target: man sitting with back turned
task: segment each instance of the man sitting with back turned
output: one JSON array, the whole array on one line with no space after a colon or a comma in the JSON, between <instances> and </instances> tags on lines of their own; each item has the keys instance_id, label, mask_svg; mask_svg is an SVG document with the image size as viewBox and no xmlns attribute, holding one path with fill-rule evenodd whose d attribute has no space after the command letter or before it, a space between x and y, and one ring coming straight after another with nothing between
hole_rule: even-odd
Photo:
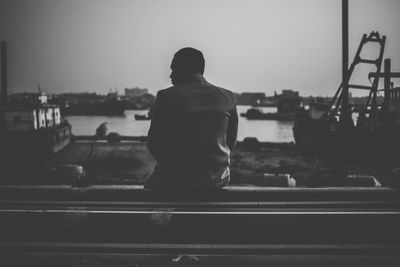
<instances>
[{"instance_id":1,"label":"man sitting with back turned","mask_svg":"<svg viewBox=\"0 0 400 267\"><path fill-rule=\"evenodd\" d=\"M238 124L238 119L234 96L233 92L208 83L203 76L204 70L204 58L202 52L188 47L180 50L175 54L171 64L172 71L170 76L173 86L158 92L150 128L148 134L148 149L158 162L153 172L147 179L143 187L158 190L171 189L200 188L204 189L221 188L229 182L230 176L230 154L236 143Z\"/></svg>"}]
</instances>

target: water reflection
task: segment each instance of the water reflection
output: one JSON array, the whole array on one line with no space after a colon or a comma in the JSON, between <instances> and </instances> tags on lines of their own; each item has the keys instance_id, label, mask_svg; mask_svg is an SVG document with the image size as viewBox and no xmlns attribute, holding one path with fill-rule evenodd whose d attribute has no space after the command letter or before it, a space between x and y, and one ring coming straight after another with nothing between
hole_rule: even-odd
<instances>
[{"instance_id":1,"label":"water reflection","mask_svg":"<svg viewBox=\"0 0 400 267\"><path fill-rule=\"evenodd\" d=\"M139 136L147 135L147 132L150 125L150 121L137 121L134 117L135 114L143 115L147 114L147 110L125 110L125 116L121 117L95 116L70 116L66 118L72 124L72 132L76 135L93 135L100 124L106 121L108 122L108 132L117 132L122 135ZM294 141L292 133L293 122L268 120L248 120L240 116L239 119L238 140L244 140L242 139L249 136L254 137L261 141L276 142L290 142ZM249 106L238 106L238 113L246 112ZM266 107L268 108L262 108L264 112L276 112L276 108Z\"/></svg>"}]
</instances>

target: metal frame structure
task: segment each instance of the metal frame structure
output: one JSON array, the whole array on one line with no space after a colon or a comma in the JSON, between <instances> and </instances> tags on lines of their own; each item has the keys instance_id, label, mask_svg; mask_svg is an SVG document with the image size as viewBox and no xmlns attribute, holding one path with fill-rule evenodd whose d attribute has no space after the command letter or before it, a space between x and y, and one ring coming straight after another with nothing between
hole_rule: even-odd
<instances>
[{"instance_id":1,"label":"metal frame structure","mask_svg":"<svg viewBox=\"0 0 400 267\"><path fill-rule=\"evenodd\" d=\"M378 76L380 72L383 59L383 54L386 41L386 36L380 36L378 32L372 32L368 35L364 34L360 43L353 61L348 70L344 75L344 79L333 98L331 105L331 110L329 116L331 120L339 116L339 123L347 127L349 126L349 120L351 123L351 117L352 111L350 110L350 106L348 102L348 94L350 88L354 89L369 90L369 95L367 101L364 106L362 111L360 113L359 120L356 127L360 128L363 127L366 119L368 120L367 130L373 128L373 122L376 117L377 107L377 96L379 80ZM375 65L376 69L373 82L371 86L360 85L356 84L349 84L350 79L357 65L362 63ZM361 58L361 55L364 45L371 42L377 42L380 46L378 58L374 60Z\"/></svg>"}]
</instances>

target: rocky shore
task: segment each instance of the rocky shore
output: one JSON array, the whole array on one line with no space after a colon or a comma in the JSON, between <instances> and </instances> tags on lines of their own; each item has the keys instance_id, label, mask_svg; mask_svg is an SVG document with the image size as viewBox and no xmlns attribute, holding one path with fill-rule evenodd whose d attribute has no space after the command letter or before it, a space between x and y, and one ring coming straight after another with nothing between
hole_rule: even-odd
<instances>
[{"instance_id":1,"label":"rocky shore","mask_svg":"<svg viewBox=\"0 0 400 267\"><path fill-rule=\"evenodd\" d=\"M327 186L345 186L348 176L374 176L383 186L389 185L393 170L400 165L400 160L384 155L368 158L349 158L339 159L327 156L317 156L299 151L293 143L266 143L258 144L254 142L241 142L233 152L231 158L231 184L266 185L265 174L288 174L296 180L296 186L312 187ZM145 142L125 142L117 143L95 142L75 142L56 156L54 164L74 164L83 166L86 171L87 178L94 184L143 184L144 180L151 172L155 164L155 160L147 150Z\"/></svg>"}]
</instances>

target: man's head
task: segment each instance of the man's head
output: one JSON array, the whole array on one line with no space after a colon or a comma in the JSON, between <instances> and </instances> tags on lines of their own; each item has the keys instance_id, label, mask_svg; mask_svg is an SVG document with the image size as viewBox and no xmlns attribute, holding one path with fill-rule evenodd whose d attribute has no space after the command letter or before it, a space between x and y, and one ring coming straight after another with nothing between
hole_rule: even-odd
<instances>
[{"instance_id":1,"label":"man's head","mask_svg":"<svg viewBox=\"0 0 400 267\"><path fill-rule=\"evenodd\" d=\"M171 64L171 69L172 71L170 76L172 84L175 85L180 84L188 75L199 74L204 74L204 67L205 63L203 55L201 51L195 49L190 47L186 47L181 49L177 52L175 54Z\"/></svg>"}]
</instances>

